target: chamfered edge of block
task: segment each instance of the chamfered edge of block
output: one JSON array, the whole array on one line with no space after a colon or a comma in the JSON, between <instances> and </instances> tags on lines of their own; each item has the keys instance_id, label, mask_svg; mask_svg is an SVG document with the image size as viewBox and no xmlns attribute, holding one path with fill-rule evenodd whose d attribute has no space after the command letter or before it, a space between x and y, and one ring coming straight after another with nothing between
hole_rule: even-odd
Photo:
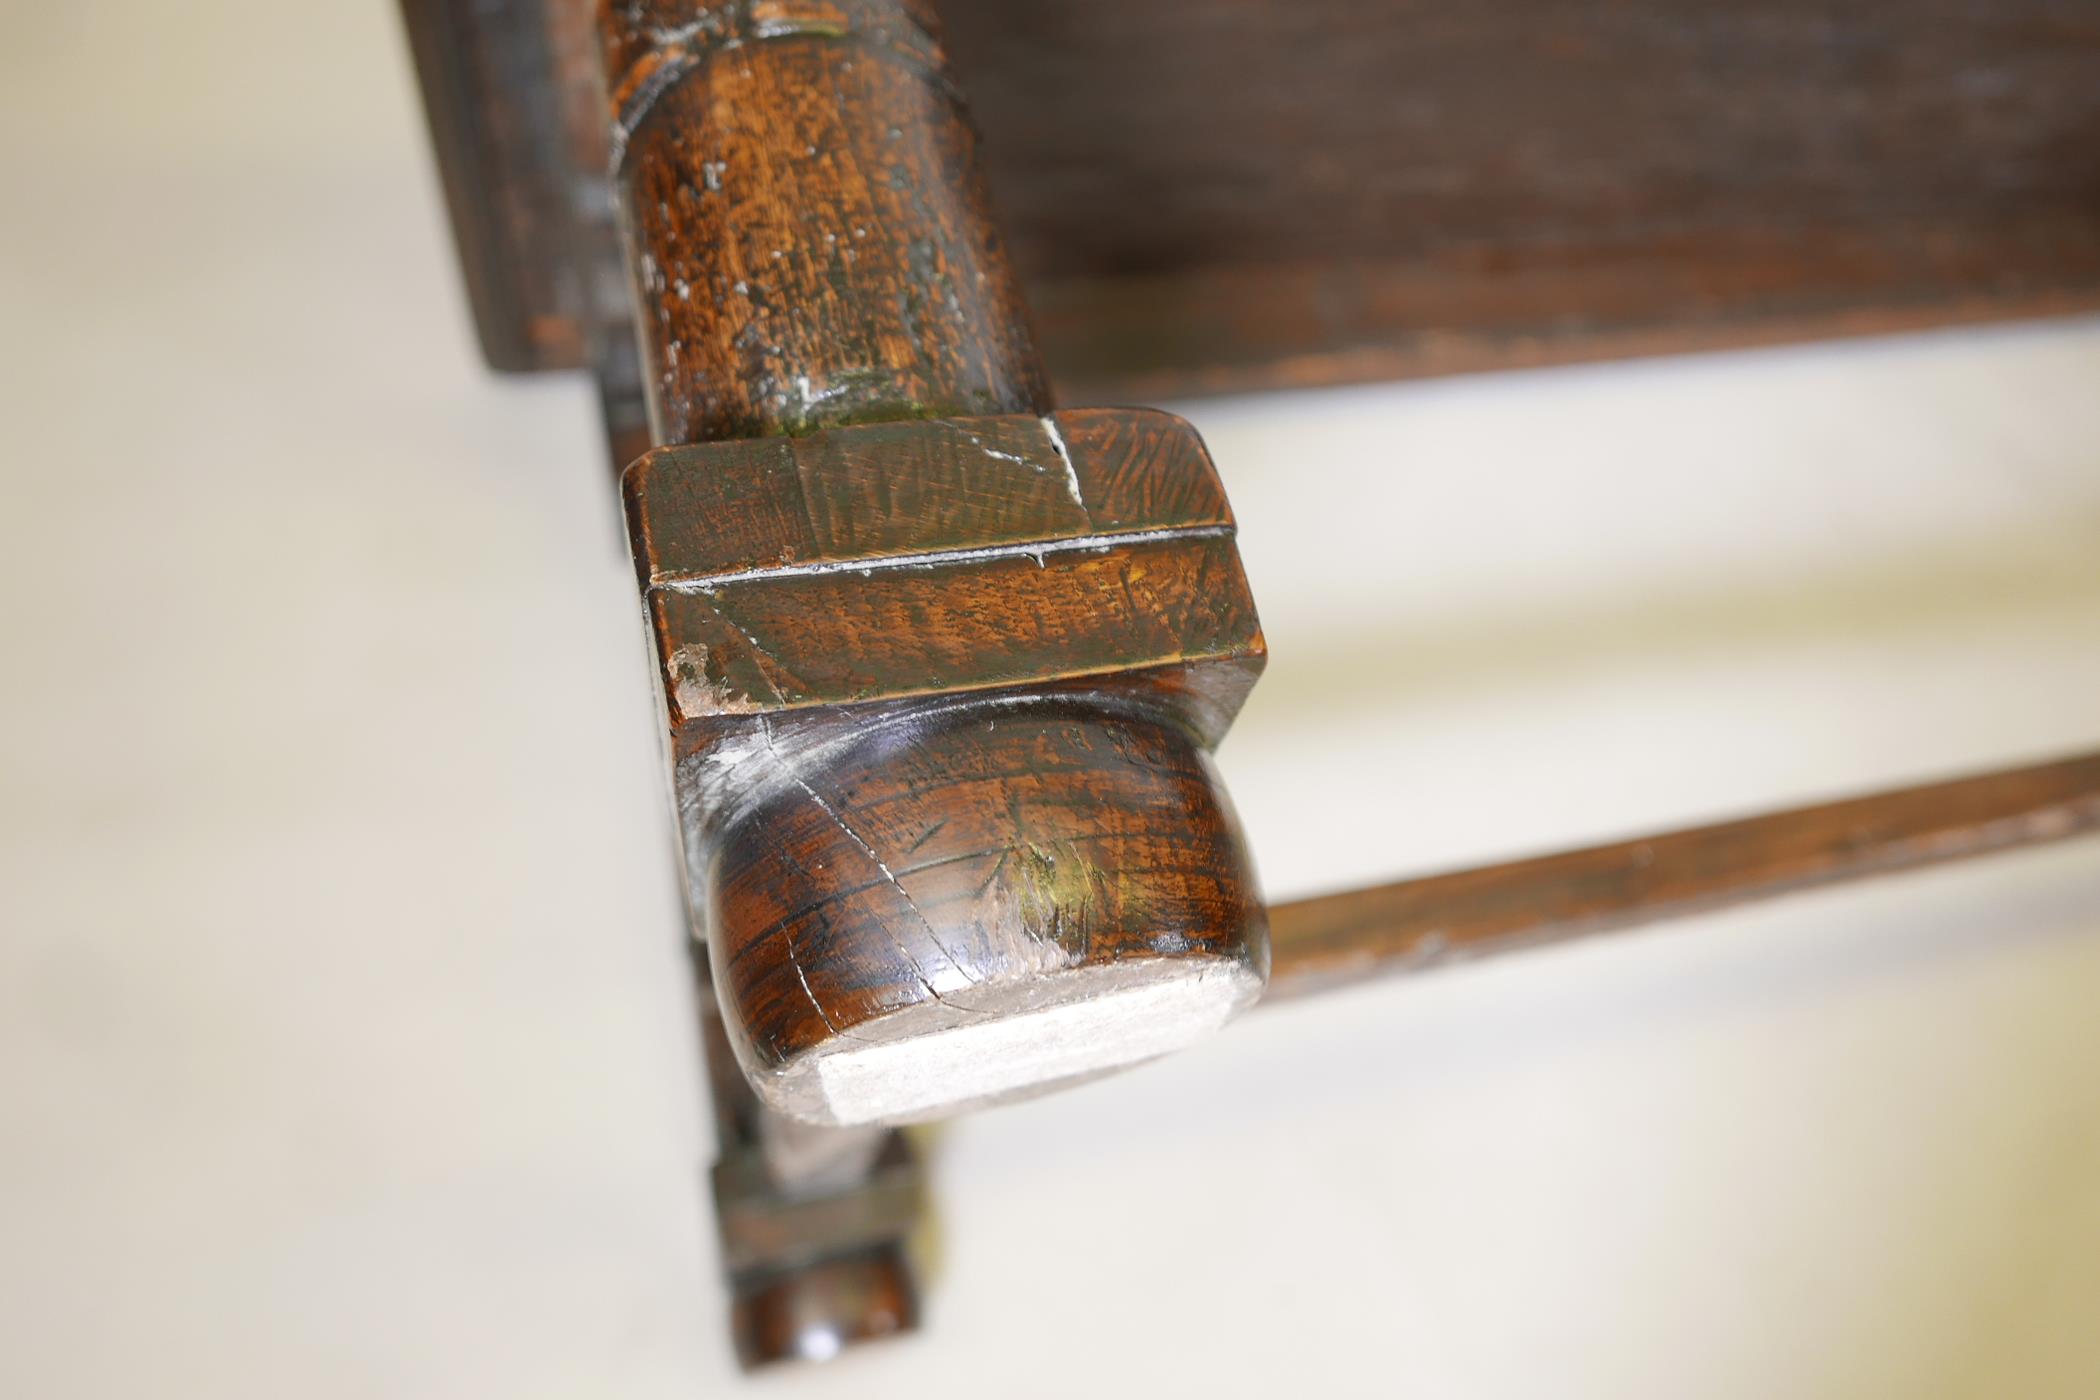
<instances>
[{"instance_id":1,"label":"chamfered edge of block","mask_svg":"<svg viewBox=\"0 0 2100 1400\"><path fill-rule=\"evenodd\" d=\"M632 466L623 482L664 706L675 750L688 751L736 717L1015 688L1110 691L1174 713L1214 746L1264 663L1265 645L1233 540L1234 524L1214 468L1195 429L1171 415L1145 409L1091 409L1061 413L861 425L801 438L743 440L657 450Z\"/></svg>"},{"instance_id":2,"label":"chamfered edge of block","mask_svg":"<svg viewBox=\"0 0 2100 1400\"><path fill-rule=\"evenodd\" d=\"M1017 415L860 424L807 436L745 439L655 449L628 467L621 484L638 574L643 587L780 568L806 568L902 556L1182 528L1229 528L1234 520L1201 436L1174 415L1148 409L1084 409L1039 416Z\"/></svg>"},{"instance_id":3,"label":"chamfered edge of block","mask_svg":"<svg viewBox=\"0 0 2100 1400\"><path fill-rule=\"evenodd\" d=\"M674 729L708 716L756 713L1068 680L1164 665L1197 666L1261 656L1265 644L1231 536L1223 533L1175 533L1078 550L968 558L931 565L791 575L761 575L699 589L652 589L648 606L669 720Z\"/></svg>"}]
</instances>

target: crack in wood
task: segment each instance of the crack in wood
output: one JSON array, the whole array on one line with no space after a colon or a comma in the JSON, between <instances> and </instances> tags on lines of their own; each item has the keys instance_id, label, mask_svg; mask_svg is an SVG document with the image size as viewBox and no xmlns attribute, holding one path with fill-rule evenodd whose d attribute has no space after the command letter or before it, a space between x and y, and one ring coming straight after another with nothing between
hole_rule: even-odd
<instances>
[{"instance_id":1,"label":"crack in wood","mask_svg":"<svg viewBox=\"0 0 2100 1400\"><path fill-rule=\"evenodd\" d=\"M955 970L974 985L979 981L942 941L931 923L896 876L873 848L801 774L775 744L767 721L761 715L760 720L764 742L787 775L876 867L925 930L929 940ZM972 1014L983 1014L942 994L928 976L924 968L885 921L878 920L890 941L934 1000Z\"/></svg>"}]
</instances>

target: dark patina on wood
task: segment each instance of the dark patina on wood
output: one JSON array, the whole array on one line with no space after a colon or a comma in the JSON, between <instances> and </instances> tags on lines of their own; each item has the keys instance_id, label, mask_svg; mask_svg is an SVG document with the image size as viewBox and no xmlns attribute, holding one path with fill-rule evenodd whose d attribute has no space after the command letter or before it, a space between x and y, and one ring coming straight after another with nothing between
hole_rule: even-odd
<instances>
[{"instance_id":1,"label":"dark patina on wood","mask_svg":"<svg viewBox=\"0 0 2100 1400\"><path fill-rule=\"evenodd\" d=\"M907 1121L1068 1081L1173 1049L1253 1002L1266 974L1265 924L1239 831L1206 756L1260 668L1263 647L1214 472L1192 430L1163 414L1053 414L1015 283L984 206L968 127L929 12L894 0L755 0L723 6L616 0L601 9L611 120L610 161L636 297L649 415L659 444L626 478L628 511L662 685L695 921L707 934L727 1034L757 1092L779 1110L819 1122Z\"/></svg>"},{"instance_id":2,"label":"dark patina on wood","mask_svg":"<svg viewBox=\"0 0 2100 1400\"><path fill-rule=\"evenodd\" d=\"M2100 7L2060 0L1751 0L1722 4L1667 0L1144 0L981 0L947 14L951 51L987 136L987 174L1057 382L1075 400L1365 380L1873 332L2100 307Z\"/></svg>"},{"instance_id":3,"label":"dark patina on wood","mask_svg":"<svg viewBox=\"0 0 2100 1400\"><path fill-rule=\"evenodd\" d=\"M662 449L637 462L625 476L627 509L676 748L684 753L721 727L707 722L728 716L1088 678L1165 703L1214 744L1257 674L1264 654L1260 629L1232 541L1233 519L1200 438L1181 420L1150 410L1086 410L1066 413L863 426L812 435ZM1206 704L1176 704L1200 688ZM1184 682L1172 689L1157 683L1170 672Z\"/></svg>"},{"instance_id":4,"label":"dark patina on wood","mask_svg":"<svg viewBox=\"0 0 2100 1400\"><path fill-rule=\"evenodd\" d=\"M1047 408L1048 387L1030 340L1024 304L987 213L974 159L976 137L944 72L945 58L927 8L884 0L756 0L714 5L616 0L603 8L605 61L613 110L612 173L639 286L645 357L658 369L652 397L657 441L671 443L809 430L844 423Z\"/></svg>"},{"instance_id":5,"label":"dark patina on wood","mask_svg":"<svg viewBox=\"0 0 2100 1400\"><path fill-rule=\"evenodd\" d=\"M1045 1088L1180 1047L1253 1002L1267 970L1262 911L1234 817L1194 736L1141 710L1117 715L1096 699L1061 702L1016 695L1013 702L901 707L813 750L774 743L765 755L786 778L744 793L748 809L706 844L700 875L719 992L743 1022L745 1061L767 1096L797 1115L848 1121L940 1116L963 1106ZM1123 1048L1104 1060L1101 1038Z\"/></svg>"},{"instance_id":6,"label":"dark patina on wood","mask_svg":"<svg viewBox=\"0 0 2100 1400\"><path fill-rule=\"evenodd\" d=\"M1302 995L1384 973L1419 971L1854 880L2100 831L2100 755L2090 755L1476 869L1288 903L1272 910L1275 978L1271 997Z\"/></svg>"},{"instance_id":7,"label":"dark patina on wood","mask_svg":"<svg viewBox=\"0 0 2100 1400\"><path fill-rule=\"evenodd\" d=\"M1058 384L1082 402L1495 368L2076 311L2100 307L2100 198L2093 133L2100 122L2100 18L2057 0L1867 0L1837 8L1814 0L1699 7L1680 0L1370 3L1342 0L980 0L949 13L945 39L986 136L986 175ZM573 33L589 0L410 0L407 5L459 236L492 361L518 367L582 362L560 238L537 221L595 215L572 194L606 166L604 123L545 111L557 94L576 94ZM781 11L750 4L707 6L716 36L780 22ZM857 24L849 8L810 7L808 24Z\"/></svg>"},{"instance_id":8,"label":"dark patina on wood","mask_svg":"<svg viewBox=\"0 0 2100 1400\"><path fill-rule=\"evenodd\" d=\"M910 1242L923 1220L925 1181L918 1150L897 1130L815 1128L775 1114L757 1100L735 1064L700 959L696 958L700 1028L719 1154L711 1175L723 1264L732 1294L732 1332L739 1358L746 1367L829 1357L843 1345L884 1337L916 1327L919 1311Z\"/></svg>"},{"instance_id":9,"label":"dark patina on wood","mask_svg":"<svg viewBox=\"0 0 2100 1400\"><path fill-rule=\"evenodd\" d=\"M971 546L990 547L1165 530L1223 529L1234 524L1222 486L1199 436L1174 416L1148 409L1093 409L960 420L883 424L795 439L755 439L659 450L630 468L625 482L629 519L645 587L773 568L847 565Z\"/></svg>"},{"instance_id":10,"label":"dark patina on wood","mask_svg":"<svg viewBox=\"0 0 2100 1400\"><path fill-rule=\"evenodd\" d=\"M1184 422L1154 411L1095 411L842 428L820 434L662 449L626 475L628 509L672 741L694 900L747 1069L784 1109L811 1117L920 1116L1097 1071L1104 1037L1135 1058L1173 1048L1253 1000L1264 972L1260 909L1233 818L1202 748L1222 734L1264 661L1263 638L1232 543L1232 516L1200 440ZM921 1061L897 1047L938 1035L1009 1054ZM1030 1015L1044 1021L1040 1035L967 1034ZM894 1094L871 1081L901 1063Z\"/></svg>"}]
</instances>

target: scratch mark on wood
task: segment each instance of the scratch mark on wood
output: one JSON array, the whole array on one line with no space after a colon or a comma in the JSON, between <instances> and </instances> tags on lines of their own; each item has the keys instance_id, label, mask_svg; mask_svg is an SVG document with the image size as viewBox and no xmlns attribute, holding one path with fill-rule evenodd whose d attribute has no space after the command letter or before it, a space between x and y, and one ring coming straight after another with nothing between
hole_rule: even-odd
<instances>
[{"instance_id":1,"label":"scratch mark on wood","mask_svg":"<svg viewBox=\"0 0 2100 1400\"><path fill-rule=\"evenodd\" d=\"M925 930L929 940L958 972L973 983L978 980L944 944L930 921L895 875L874 849L801 774L774 742L769 721L762 715L760 721L764 741L790 779L823 811L852 844L862 851L903 900L906 907ZM923 967L884 922L884 930L899 953L911 967L920 982L934 999L967 1011L972 1009L945 997L929 978Z\"/></svg>"},{"instance_id":2,"label":"scratch mark on wood","mask_svg":"<svg viewBox=\"0 0 2100 1400\"><path fill-rule=\"evenodd\" d=\"M709 611L744 639L755 654L753 668L771 691L776 701L785 706L792 703L773 677L765 662L771 662L779 666L790 681L795 679L785 664L757 639L750 631L723 610L714 599L708 599Z\"/></svg>"},{"instance_id":3,"label":"scratch mark on wood","mask_svg":"<svg viewBox=\"0 0 2100 1400\"><path fill-rule=\"evenodd\" d=\"M953 563L1087 551L1105 552L1118 547L1181 540L1230 537L1234 532L1234 525L1204 525L1090 534L1067 538L782 565L770 565L702 575L658 576L651 586L673 592L708 594L728 585L762 579L810 576L851 572L863 574L895 569L928 568Z\"/></svg>"},{"instance_id":4,"label":"scratch mark on wood","mask_svg":"<svg viewBox=\"0 0 2100 1400\"><path fill-rule=\"evenodd\" d=\"M1052 449L1063 466L1068 496L1081 511L1089 533L1093 528L1091 514L1083 498L1081 486L1068 446L1052 415L1040 415L1039 420Z\"/></svg>"}]
</instances>

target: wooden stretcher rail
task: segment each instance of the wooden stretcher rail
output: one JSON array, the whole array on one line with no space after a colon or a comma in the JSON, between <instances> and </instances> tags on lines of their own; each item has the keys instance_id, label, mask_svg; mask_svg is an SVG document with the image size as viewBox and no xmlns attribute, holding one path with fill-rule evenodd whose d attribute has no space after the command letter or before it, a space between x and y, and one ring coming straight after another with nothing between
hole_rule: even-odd
<instances>
[{"instance_id":1,"label":"wooden stretcher rail","mask_svg":"<svg viewBox=\"0 0 2100 1400\"><path fill-rule=\"evenodd\" d=\"M1420 971L1863 878L2100 831L2100 753L1519 861L1292 902L1271 909L1272 979L1265 1001L1274 1002L1385 974Z\"/></svg>"}]
</instances>

